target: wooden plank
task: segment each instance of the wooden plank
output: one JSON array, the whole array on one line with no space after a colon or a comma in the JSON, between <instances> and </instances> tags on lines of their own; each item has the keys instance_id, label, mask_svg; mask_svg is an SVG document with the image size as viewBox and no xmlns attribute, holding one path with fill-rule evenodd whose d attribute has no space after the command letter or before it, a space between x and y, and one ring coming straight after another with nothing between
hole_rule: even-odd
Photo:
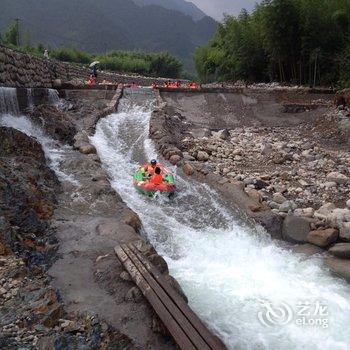
<instances>
[{"instance_id":1,"label":"wooden plank","mask_svg":"<svg viewBox=\"0 0 350 350\"><path fill-rule=\"evenodd\" d=\"M213 349L218 350L223 350L227 348L218 337L211 333L208 329L199 318L188 305L167 281L161 273L142 255L134 245L130 243L128 245L135 254L147 269L152 276L153 276L174 302L179 307L182 312L191 323L195 329L199 332L208 345Z\"/></svg>"},{"instance_id":2,"label":"wooden plank","mask_svg":"<svg viewBox=\"0 0 350 350\"><path fill-rule=\"evenodd\" d=\"M165 307L159 298L150 286L143 277L140 272L128 256L120 246L115 248L115 252L118 257L125 267L133 279L155 311L167 328L180 348L184 350L197 350L190 340L178 324L174 318Z\"/></svg>"},{"instance_id":3,"label":"wooden plank","mask_svg":"<svg viewBox=\"0 0 350 350\"><path fill-rule=\"evenodd\" d=\"M123 244L122 248L132 261L138 269L145 279L150 286L158 296L164 305L174 318L195 346L197 349L206 350L212 350L206 342L185 316L174 302L169 297L163 289L158 283L150 274L135 254L131 250L128 246L124 245Z\"/></svg>"}]
</instances>

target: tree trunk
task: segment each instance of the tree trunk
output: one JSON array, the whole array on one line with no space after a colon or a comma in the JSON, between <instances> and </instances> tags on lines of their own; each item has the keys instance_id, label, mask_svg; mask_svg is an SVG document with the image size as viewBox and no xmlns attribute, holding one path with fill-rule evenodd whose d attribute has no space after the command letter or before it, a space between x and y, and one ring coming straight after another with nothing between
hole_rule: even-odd
<instances>
[{"instance_id":1,"label":"tree trunk","mask_svg":"<svg viewBox=\"0 0 350 350\"><path fill-rule=\"evenodd\" d=\"M314 76L313 87L317 86L316 85L317 71L317 65L318 53L316 53L315 62L314 72Z\"/></svg>"}]
</instances>

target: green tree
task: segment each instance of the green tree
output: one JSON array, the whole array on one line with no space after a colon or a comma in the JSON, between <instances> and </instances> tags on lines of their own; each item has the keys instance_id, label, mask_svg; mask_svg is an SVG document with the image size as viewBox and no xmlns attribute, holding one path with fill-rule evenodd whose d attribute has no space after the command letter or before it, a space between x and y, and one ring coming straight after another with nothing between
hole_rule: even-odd
<instances>
[{"instance_id":1,"label":"green tree","mask_svg":"<svg viewBox=\"0 0 350 350\"><path fill-rule=\"evenodd\" d=\"M151 60L150 68L152 73L158 76L167 77L172 78L170 77L176 78L180 77L180 76L182 69L182 63L176 58L168 53L161 53L157 54L154 54Z\"/></svg>"},{"instance_id":2,"label":"green tree","mask_svg":"<svg viewBox=\"0 0 350 350\"><path fill-rule=\"evenodd\" d=\"M237 17L227 16L221 24L212 40L206 45L197 49L194 56L195 63L198 75L202 81L222 81L243 79L247 81L278 81L286 83L313 84L336 84L340 79L344 85L349 68L347 63L350 32L350 0L263 0L250 15L245 10Z\"/></svg>"},{"instance_id":3,"label":"green tree","mask_svg":"<svg viewBox=\"0 0 350 350\"><path fill-rule=\"evenodd\" d=\"M18 45L19 31L19 29L16 22L15 22L11 24L7 30L4 35L3 42L4 44L16 46Z\"/></svg>"}]
</instances>

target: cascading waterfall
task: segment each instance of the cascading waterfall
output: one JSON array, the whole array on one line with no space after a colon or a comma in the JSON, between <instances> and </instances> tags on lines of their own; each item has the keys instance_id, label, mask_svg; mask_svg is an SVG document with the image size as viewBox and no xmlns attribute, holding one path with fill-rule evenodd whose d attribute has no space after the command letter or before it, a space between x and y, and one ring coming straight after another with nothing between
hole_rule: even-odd
<instances>
[{"instance_id":1,"label":"cascading waterfall","mask_svg":"<svg viewBox=\"0 0 350 350\"><path fill-rule=\"evenodd\" d=\"M63 145L49 137L27 117L25 116L16 116L8 114L0 114L0 126L10 127L20 131L29 136L37 139L42 147L49 164L50 168L55 172L57 176L60 181L68 181L75 185L79 186L79 182L75 179L73 175L68 174L60 169L60 165L62 161L67 154L72 151L70 146Z\"/></svg>"},{"instance_id":2,"label":"cascading waterfall","mask_svg":"<svg viewBox=\"0 0 350 350\"><path fill-rule=\"evenodd\" d=\"M325 268L320 257L306 258L281 248L259 227L253 229L245 226L225 207L225 203L218 194L206 185L177 176L179 194L173 200L145 198L136 193L132 185L132 175L139 165L149 159L156 157L156 151L148 135L149 123L152 107L150 101L136 104L135 98L126 92L120 104L118 112L99 121L95 135L90 139L96 147L105 168L109 173L113 186L128 204L141 218L150 241L168 262L171 273L180 283L189 299L189 304L230 349L327 349L331 350L350 349L350 333L347 328L350 321L350 286L330 274Z\"/></svg>"},{"instance_id":3,"label":"cascading waterfall","mask_svg":"<svg viewBox=\"0 0 350 350\"><path fill-rule=\"evenodd\" d=\"M33 90L30 88L29 88L27 90L27 96L28 106L27 108L31 111L33 111L34 107L34 106Z\"/></svg>"},{"instance_id":4,"label":"cascading waterfall","mask_svg":"<svg viewBox=\"0 0 350 350\"><path fill-rule=\"evenodd\" d=\"M6 87L0 87L0 114L4 114L9 113L16 115L20 114L17 96L17 92L16 88Z\"/></svg>"},{"instance_id":5,"label":"cascading waterfall","mask_svg":"<svg viewBox=\"0 0 350 350\"><path fill-rule=\"evenodd\" d=\"M48 89L48 101L50 105L58 105L60 101L58 91L54 89Z\"/></svg>"}]
</instances>

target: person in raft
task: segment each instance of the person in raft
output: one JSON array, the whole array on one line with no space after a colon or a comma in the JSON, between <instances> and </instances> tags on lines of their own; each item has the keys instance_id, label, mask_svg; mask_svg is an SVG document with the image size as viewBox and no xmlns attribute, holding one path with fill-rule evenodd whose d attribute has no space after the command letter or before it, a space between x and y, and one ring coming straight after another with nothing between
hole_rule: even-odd
<instances>
[{"instance_id":1,"label":"person in raft","mask_svg":"<svg viewBox=\"0 0 350 350\"><path fill-rule=\"evenodd\" d=\"M155 174L151 177L150 182L151 183L155 185L161 185L163 183L164 179L162 175L161 174L161 169L158 167L156 167L154 173Z\"/></svg>"},{"instance_id":2,"label":"person in raft","mask_svg":"<svg viewBox=\"0 0 350 350\"><path fill-rule=\"evenodd\" d=\"M145 164L142 168L145 175L143 176L148 177L152 177L154 174L157 167L157 160L153 159L152 159L150 163Z\"/></svg>"},{"instance_id":3,"label":"person in raft","mask_svg":"<svg viewBox=\"0 0 350 350\"><path fill-rule=\"evenodd\" d=\"M91 74L96 80L98 76L97 69L97 64L96 64L92 66L91 69Z\"/></svg>"}]
</instances>

